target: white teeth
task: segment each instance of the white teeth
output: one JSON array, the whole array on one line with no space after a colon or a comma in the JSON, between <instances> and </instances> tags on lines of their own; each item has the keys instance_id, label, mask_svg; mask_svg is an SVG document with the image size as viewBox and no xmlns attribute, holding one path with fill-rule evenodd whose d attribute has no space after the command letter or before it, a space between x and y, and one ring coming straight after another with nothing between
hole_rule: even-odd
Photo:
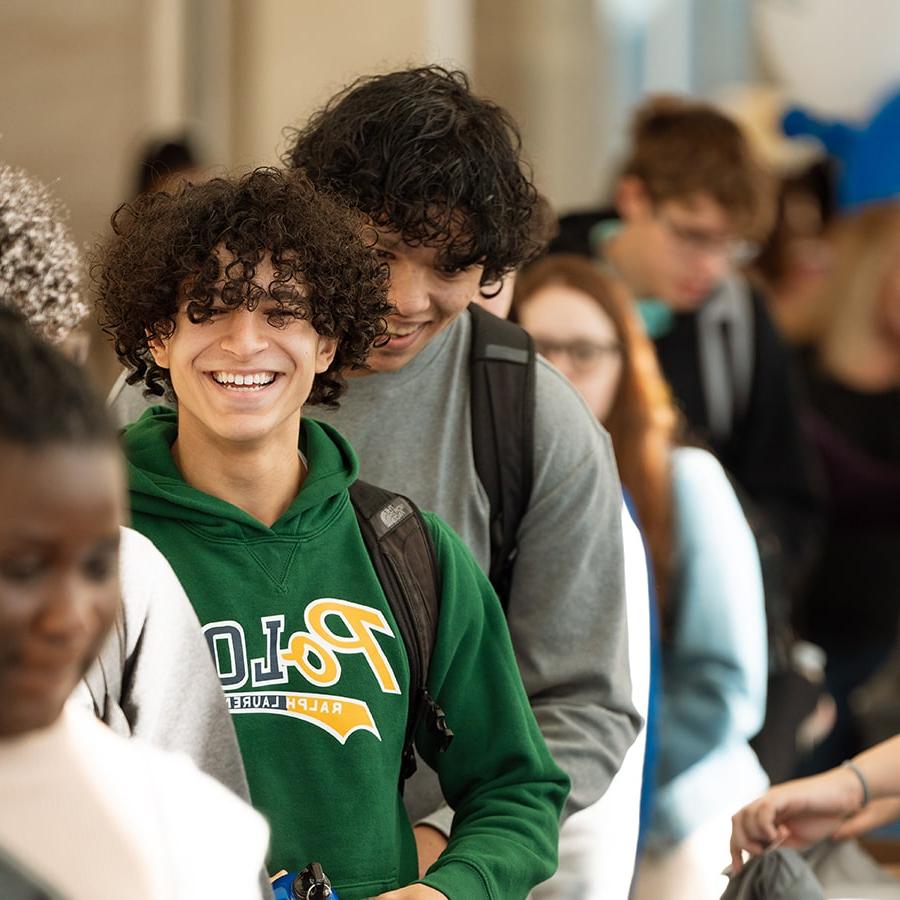
<instances>
[{"instance_id":1,"label":"white teeth","mask_svg":"<svg viewBox=\"0 0 900 900\"><path fill-rule=\"evenodd\" d=\"M236 387L246 388L251 390L258 389L269 384L275 380L275 373L271 372L240 374L219 371L211 373L215 381L220 384L227 386L233 385Z\"/></svg>"}]
</instances>

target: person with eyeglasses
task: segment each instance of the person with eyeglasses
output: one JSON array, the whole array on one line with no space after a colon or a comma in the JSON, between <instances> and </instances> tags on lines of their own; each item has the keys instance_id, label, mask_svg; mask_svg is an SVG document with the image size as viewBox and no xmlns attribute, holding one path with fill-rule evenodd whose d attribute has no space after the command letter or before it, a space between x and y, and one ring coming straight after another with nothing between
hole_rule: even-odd
<instances>
[{"instance_id":1,"label":"person with eyeglasses","mask_svg":"<svg viewBox=\"0 0 900 900\"><path fill-rule=\"evenodd\" d=\"M784 698L783 683L792 690L787 720L797 725L814 707L818 691L797 676L791 661L791 610L816 559L822 524L822 506L814 459L801 427L804 404L796 385L792 361L767 312L764 296L740 272L769 228L775 186L737 124L709 104L675 97L651 97L633 113L628 150L614 189L614 208L565 215L549 252L584 254L617 273L628 287L692 437L709 447L732 477L761 549L773 648L773 697ZM795 761L793 724L784 730L765 729L757 744L772 777L788 778Z\"/></svg>"},{"instance_id":2,"label":"person with eyeglasses","mask_svg":"<svg viewBox=\"0 0 900 900\"><path fill-rule=\"evenodd\" d=\"M763 722L766 686L766 624L759 560L753 537L728 478L714 456L701 449L677 445L678 418L649 340L644 334L625 287L582 257L556 254L527 267L517 275L511 315L532 335L536 346L575 385L590 411L610 433L623 486L632 498L648 550L662 635L658 703L653 723L656 767L644 775L655 787L649 829L635 887L637 900L717 900L727 884L721 875L732 813L766 786L768 780L748 742Z\"/></svg>"}]
</instances>

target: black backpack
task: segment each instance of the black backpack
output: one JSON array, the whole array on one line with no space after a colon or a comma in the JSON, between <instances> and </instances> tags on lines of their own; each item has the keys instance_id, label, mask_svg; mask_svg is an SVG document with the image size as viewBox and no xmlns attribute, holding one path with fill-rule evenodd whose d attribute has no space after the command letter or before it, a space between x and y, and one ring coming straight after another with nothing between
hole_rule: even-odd
<instances>
[{"instance_id":1,"label":"black backpack","mask_svg":"<svg viewBox=\"0 0 900 900\"><path fill-rule=\"evenodd\" d=\"M518 529L530 503L534 472L535 350L531 336L517 325L492 315L477 304L471 304L470 392L473 453L476 471L489 499L491 559L489 577L505 611L508 609L512 570L517 552Z\"/></svg>"},{"instance_id":2,"label":"black backpack","mask_svg":"<svg viewBox=\"0 0 900 900\"><path fill-rule=\"evenodd\" d=\"M489 577L505 612L508 608L512 569L516 555L518 526L530 503L534 456L535 356L532 339L524 330L472 304L470 308L472 331L470 362L472 439L475 468L489 498L491 557ZM348 490L366 546L399 628L410 662L410 703L401 770L400 788L416 769L413 741L420 722L438 736L440 749L445 751L453 736L443 712L427 691L427 677L436 636L441 590L440 572L429 532L416 505L407 498L359 480Z\"/></svg>"},{"instance_id":3,"label":"black backpack","mask_svg":"<svg viewBox=\"0 0 900 900\"><path fill-rule=\"evenodd\" d=\"M410 701L402 755L400 789L416 769L414 742L416 731L422 722L439 738L440 751L446 750L453 737L442 710L427 690L427 678L436 637L441 595L441 575L430 534L419 510L409 499L358 479L348 490L365 544L400 631L400 636L407 650L410 672Z\"/></svg>"}]
</instances>

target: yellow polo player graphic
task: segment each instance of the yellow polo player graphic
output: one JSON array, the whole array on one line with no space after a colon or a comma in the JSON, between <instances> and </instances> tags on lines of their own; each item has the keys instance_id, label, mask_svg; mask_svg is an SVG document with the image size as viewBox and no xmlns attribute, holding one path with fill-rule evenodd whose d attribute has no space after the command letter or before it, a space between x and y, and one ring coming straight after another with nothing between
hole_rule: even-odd
<instances>
[{"instance_id":1,"label":"yellow polo player graphic","mask_svg":"<svg viewBox=\"0 0 900 900\"><path fill-rule=\"evenodd\" d=\"M254 688L288 683L290 667L294 667L307 682L318 688L331 687L339 682L342 673L341 656L361 653L379 689L387 695L402 692L394 671L374 634L379 633L395 639L394 633L379 610L349 601L325 597L311 603L304 612L305 631L294 631L284 642L285 620L283 615L267 616L260 621L267 644L267 657L247 661L246 641L242 626L236 621L212 622L204 628L231 711L235 714L265 713L293 717L321 728L343 744L354 731L369 731L380 740L381 736L367 703L358 699L332 694L274 690L235 692L249 681ZM334 628L339 622L346 634L337 633Z\"/></svg>"}]
</instances>

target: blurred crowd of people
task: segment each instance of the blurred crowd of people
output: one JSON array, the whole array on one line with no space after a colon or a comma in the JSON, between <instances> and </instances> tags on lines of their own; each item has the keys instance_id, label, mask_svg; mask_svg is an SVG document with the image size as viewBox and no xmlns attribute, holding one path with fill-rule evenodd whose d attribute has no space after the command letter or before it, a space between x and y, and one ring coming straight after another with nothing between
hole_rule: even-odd
<instances>
[{"instance_id":1,"label":"blurred crowd of people","mask_svg":"<svg viewBox=\"0 0 900 900\"><path fill-rule=\"evenodd\" d=\"M882 146L900 102L889 99L867 127L854 130L794 110L783 122L788 135L814 134L822 152L799 171L779 171L735 119L704 101L653 96L634 110L625 154L605 202L577 211L554 211L532 180L513 118L472 91L464 74L427 66L354 81L293 133L281 168L210 179L185 138L158 144L140 161L135 198L113 213L111 236L93 252L90 284L58 203L27 172L0 166L0 441L6 461L0 503L0 884L2 897L136 897L327 897L323 869L340 898L706 899L772 878L771 859L809 877L811 896L900 896L900 887L852 842L869 828L898 819L895 736L900 730L900 168ZM103 404L82 369L88 294L124 368ZM801 896L769 880L761 893L728 896ZM832 863L852 846L854 874Z\"/></svg>"}]
</instances>

